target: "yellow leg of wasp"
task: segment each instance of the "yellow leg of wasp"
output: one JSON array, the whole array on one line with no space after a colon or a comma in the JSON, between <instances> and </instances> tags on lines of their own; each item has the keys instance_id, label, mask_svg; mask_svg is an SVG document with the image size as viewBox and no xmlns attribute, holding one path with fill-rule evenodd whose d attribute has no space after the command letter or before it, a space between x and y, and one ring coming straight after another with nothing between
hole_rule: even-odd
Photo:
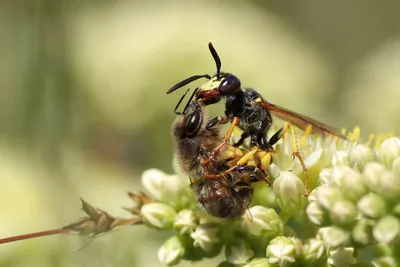
<instances>
[{"instance_id":1,"label":"yellow leg of wasp","mask_svg":"<svg viewBox=\"0 0 400 267\"><path fill-rule=\"evenodd\" d=\"M254 166L255 169L258 169L267 173L267 177L259 180L263 180L270 186L271 186L271 182L269 182L268 178L270 175L268 171L267 170L270 165L272 161L272 156L273 158L272 152L268 151L264 151L257 147L254 147L253 149L240 158L240 159L234 166L223 172L218 174L212 174L206 175L206 178L220 178L229 173L236 170L241 167L247 165L249 161L254 161L255 157L256 158L258 159L255 161L260 161L261 169L257 168L259 167ZM260 154L256 155L258 153L263 153L263 155ZM254 165L250 166L248 167L252 167Z\"/></svg>"},{"instance_id":2,"label":"yellow leg of wasp","mask_svg":"<svg viewBox=\"0 0 400 267\"><path fill-rule=\"evenodd\" d=\"M202 165L204 166L208 164L212 161L216 160L216 154L229 142L235 128L239 123L239 119L236 117L235 116L227 132L224 137L224 141L215 148L213 150L208 160L203 161Z\"/></svg>"},{"instance_id":3,"label":"yellow leg of wasp","mask_svg":"<svg viewBox=\"0 0 400 267\"><path fill-rule=\"evenodd\" d=\"M278 139L282 138L287 131L290 130L292 139L292 151L293 160L296 156L297 157L302 167L303 171L305 175L305 188L306 194L304 195L308 196L309 194L309 182L308 171L303 158L300 152L296 134L293 128L290 124L286 122L280 133L278 137Z\"/></svg>"}]
</instances>

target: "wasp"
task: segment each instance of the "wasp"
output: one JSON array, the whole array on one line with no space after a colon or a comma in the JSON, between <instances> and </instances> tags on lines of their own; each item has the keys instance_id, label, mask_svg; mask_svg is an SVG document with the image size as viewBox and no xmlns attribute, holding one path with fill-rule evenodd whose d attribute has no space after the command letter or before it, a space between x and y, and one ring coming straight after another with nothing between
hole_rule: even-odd
<instances>
[{"instance_id":1,"label":"wasp","mask_svg":"<svg viewBox=\"0 0 400 267\"><path fill-rule=\"evenodd\" d=\"M237 147L243 144L246 138L250 137L250 145L255 149L272 150L272 146L276 144L284 135L287 131L291 132L293 147L293 156L298 158L303 168L306 178L306 196L308 193L308 178L307 169L300 153L295 132L291 125L292 124L305 131L310 125L313 133L328 133L341 138L346 139L340 132L329 126L321 122L274 104L268 102L255 90L251 88L242 88L241 83L237 76L226 72L221 72L221 60L212 43L209 43L209 50L215 62L217 71L215 75L211 76L207 74L192 76L178 83L170 88L167 92L167 95L182 87L198 79L205 78L210 80L194 90L193 95L197 101L201 102L205 105L215 104L225 97L225 117L218 116L211 120L208 126L210 127L215 124L231 122L237 125L243 132L240 139L233 145ZM267 141L267 134L272 125L272 114L284 120L285 122L284 126ZM228 142L225 138L224 143Z\"/></svg>"},{"instance_id":2,"label":"wasp","mask_svg":"<svg viewBox=\"0 0 400 267\"><path fill-rule=\"evenodd\" d=\"M191 187L194 191L201 206L212 216L224 218L234 218L242 215L248 208L252 199L253 193L252 183L263 180L269 184L268 178L269 174L267 170L272 160L272 153L261 151L257 153L249 153L249 151L230 145L229 142L224 142L224 139L229 139L231 135L235 125L232 124L225 136L221 136L219 124L215 124L214 121L207 120L203 102L189 100L182 113L176 111L182 100L188 91L187 90L173 111L178 115L172 127L172 134L174 138L175 146L175 155L182 170L185 173L190 177ZM215 149L220 146L218 150Z\"/></svg>"}]
</instances>

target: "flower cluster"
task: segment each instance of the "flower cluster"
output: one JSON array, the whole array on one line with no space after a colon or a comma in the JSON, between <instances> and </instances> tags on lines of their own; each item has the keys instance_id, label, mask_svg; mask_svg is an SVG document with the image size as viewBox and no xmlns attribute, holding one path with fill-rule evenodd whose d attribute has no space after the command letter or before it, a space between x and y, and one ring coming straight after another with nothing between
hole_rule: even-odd
<instances>
[{"instance_id":1,"label":"flower cluster","mask_svg":"<svg viewBox=\"0 0 400 267\"><path fill-rule=\"evenodd\" d=\"M146 226L163 230L174 230L175 234L166 241L159 250L158 255L160 261L168 266L176 265L182 260L198 261L204 258L213 257L223 252L225 256L224 266L276 266L328 264L334 266L349 266L361 261L356 256L358 251L373 246L375 250L383 252L372 259L376 267L397 260L387 251L392 251L398 239L400 228L399 216L400 212L400 139L390 137L373 149L368 145L339 140L332 137L322 138L306 133L300 139L299 146L310 171L310 181L316 185L308 198L304 197L304 182L298 177L302 175L301 165L290 159L292 141L288 138L279 143L276 160L270 169L274 182L271 190L265 185L255 185L255 194L252 207L240 218L232 220L211 217L198 206L193 192L189 186L189 178L178 175L168 175L158 170L152 169L143 173L142 182L153 201L140 205L140 215ZM356 131L348 136L354 141L359 137ZM317 226L310 228L310 222Z\"/></svg>"},{"instance_id":2,"label":"flower cluster","mask_svg":"<svg viewBox=\"0 0 400 267\"><path fill-rule=\"evenodd\" d=\"M386 139L374 150L366 145L358 144L351 148L349 152L337 151L332 163L332 167L321 170L319 174L319 185L311 194L309 198L309 204L306 211L311 222L320 227L318 231L317 238L322 241L331 254L335 252L335 256L331 255L329 263L338 266L347 266L356 262L353 251L367 247L376 247L380 252L384 249L385 253L377 253L378 257L374 259L375 266L392 266L382 263L387 261L389 257L398 257L393 249L398 248L400 228L400 139L394 137ZM338 253L343 254L339 258Z\"/></svg>"},{"instance_id":3,"label":"flower cluster","mask_svg":"<svg viewBox=\"0 0 400 267\"><path fill-rule=\"evenodd\" d=\"M184 260L197 261L224 253L225 261L219 266L335 266L346 267L357 263L360 266L372 266L359 255L369 255L367 260L375 266L395 266L399 262L400 238L400 138L391 137L381 142L377 140L373 149L369 144L359 144L355 142L359 134L357 130L347 136L351 141L339 140L333 137L323 138L305 132L298 144L308 168L312 191L308 198L304 196L305 186L300 177L304 176L301 166L296 160L287 160L291 155L292 140L284 138L277 146L276 160L269 170L273 184L271 189L265 183L254 184L255 191L252 204L239 219L223 219L210 216L198 205L194 191L189 187L189 179L183 175L168 175L159 170L151 169L144 172L142 176L142 183L147 192L128 193L134 204L128 210L133 216L127 219L116 218L101 210L93 207L82 200L83 208L87 216L61 229L65 233L69 232L95 236L122 226L142 224L153 229L170 231L174 233L161 247L158 252L158 258L164 265L173 266ZM9 238L2 241L9 242Z\"/></svg>"}]
</instances>

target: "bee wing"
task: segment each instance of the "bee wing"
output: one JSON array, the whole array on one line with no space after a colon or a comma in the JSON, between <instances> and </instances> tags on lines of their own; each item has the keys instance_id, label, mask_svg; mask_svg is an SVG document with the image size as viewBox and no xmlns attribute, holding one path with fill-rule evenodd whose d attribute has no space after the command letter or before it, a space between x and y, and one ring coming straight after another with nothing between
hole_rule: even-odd
<instances>
[{"instance_id":1,"label":"bee wing","mask_svg":"<svg viewBox=\"0 0 400 267\"><path fill-rule=\"evenodd\" d=\"M347 138L337 130L332 127L325 124L309 117L292 111L277 105L272 104L264 100L260 100L260 105L265 109L271 112L275 116L292 124L295 125L304 131L308 125L312 125L312 132L320 133L324 134L327 133L347 140Z\"/></svg>"},{"instance_id":2,"label":"bee wing","mask_svg":"<svg viewBox=\"0 0 400 267\"><path fill-rule=\"evenodd\" d=\"M251 213L249 209L249 204L250 206L251 200L250 203L246 204L242 197L237 196L239 197L239 201L243 203L242 204L245 208L246 206L245 213L249 221L253 221L253 218ZM222 180L223 178L228 185L229 182L224 174L221 178Z\"/></svg>"}]
</instances>

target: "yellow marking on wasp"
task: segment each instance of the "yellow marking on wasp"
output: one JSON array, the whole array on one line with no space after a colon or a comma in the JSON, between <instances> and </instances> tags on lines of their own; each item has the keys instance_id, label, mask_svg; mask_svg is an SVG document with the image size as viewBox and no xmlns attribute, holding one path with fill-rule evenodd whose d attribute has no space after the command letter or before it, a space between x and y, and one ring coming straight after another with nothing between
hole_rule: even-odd
<instances>
[{"instance_id":1,"label":"yellow marking on wasp","mask_svg":"<svg viewBox=\"0 0 400 267\"><path fill-rule=\"evenodd\" d=\"M217 80L217 77L215 77L213 78L202 85L200 86L200 90L205 91L214 89L219 87L219 86L221 82L221 80Z\"/></svg>"}]
</instances>

